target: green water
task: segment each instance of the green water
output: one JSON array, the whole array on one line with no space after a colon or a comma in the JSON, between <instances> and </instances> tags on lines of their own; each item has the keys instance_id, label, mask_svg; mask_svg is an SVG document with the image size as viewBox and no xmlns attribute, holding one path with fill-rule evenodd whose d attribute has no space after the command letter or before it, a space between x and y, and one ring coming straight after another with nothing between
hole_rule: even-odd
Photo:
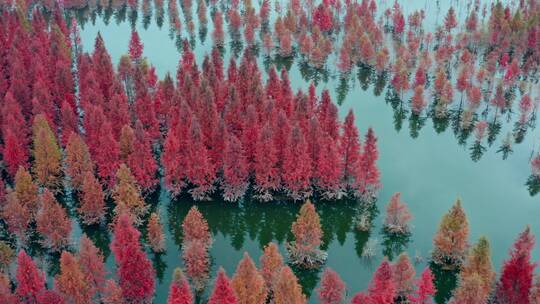
<instances>
[{"instance_id":1,"label":"green water","mask_svg":"<svg viewBox=\"0 0 540 304\"><path fill-rule=\"evenodd\" d=\"M367 287L370 277L383 256L405 250L413 257L418 253L424 257L424 261L416 265L417 271L423 269L432 246L432 239L442 215L447 211L457 198L461 198L470 223L471 243L483 234L491 241L494 266L499 270L515 237L527 224L531 224L532 230L539 237L540 196L531 198L524 183L530 173L529 157L540 136L539 130L529 130L522 143L513 147L514 151L505 161L496 150L504 136L512 127L503 123L500 134L478 162L473 162L470 155L471 137L464 146L459 144L449 125L442 133L437 133L430 118L413 138L407 113L400 130L396 129L395 113L390 105L385 102L386 89L377 97L373 85L362 86L355 68L346 95L338 111L342 119L351 107L357 119L357 126L363 135L370 125L377 133L380 158L378 162L383 186L376 206L381 210L394 192L401 192L413 215L413 233L409 240L387 238L380 232L384 212L380 212L370 233L357 233L352 225L356 204L344 202L317 204L324 231L324 246L328 253L327 266L337 271L346 283L349 296ZM233 274L237 263L246 250L255 259L259 258L263 245L271 241L279 243L282 252L285 256L284 244L290 236L290 227L300 206L294 204L276 203L263 204L247 201L240 205L215 201L196 204L208 221L214 240L211 250L212 275L216 273L218 267L223 266L229 276ZM180 257L181 235L181 222L193 203L187 199L172 200L163 190L147 200L161 212L166 231L167 251L159 256L149 253L158 274L155 303L164 303L173 269L183 264ZM166 14L162 28L158 28L153 15L146 29L140 14L135 24L144 45L144 54L155 67L160 78L168 71L174 74L179 60L179 52L170 34ZM113 16L107 25L98 15L94 24L86 23L80 33L85 51L92 51L95 36L100 32L115 64L126 51L131 29L130 21L116 23ZM334 100L342 92L334 58L327 63L327 73L307 71L295 60L286 65L293 89L307 89L311 79L318 79L317 90L329 89ZM299 279L313 304L316 300L316 288L321 272L297 272ZM212 26L209 22L207 39L202 43L197 34L194 49L199 66L205 53L210 51ZM376 257L369 262L361 257L362 248L369 238L377 239ZM105 230L86 231L97 240L102 249L107 250L109 236ZM532 257L540 261L540 247L536 246ZM259 56L260 68L264 69L268 61ZM232 53L228 43L224 63ZM106 263L113 269L113 258L109 255ZM441 18L428 13L428 19ZM80 235L79 227L73 235Z\"/></svg>"}]
</instances>

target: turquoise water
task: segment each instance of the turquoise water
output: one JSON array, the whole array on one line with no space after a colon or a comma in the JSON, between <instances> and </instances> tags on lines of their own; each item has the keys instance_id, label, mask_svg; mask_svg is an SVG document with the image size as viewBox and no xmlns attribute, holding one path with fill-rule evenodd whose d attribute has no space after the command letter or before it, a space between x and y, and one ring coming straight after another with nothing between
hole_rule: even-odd
<instances>
[{"instance_id":1,"label":"turquoise water","mask_svg":"<svg viewBox=\"0 0 540 304\"><path fill-rule=\"evenodd\" d=\"M417 264L417 272L422 269L432 247L432 239L440 219L457 198L461 198L470 223L471 243L483 234L491 241L494 266L499 270L515 237L527 224L531 224L532 230L539 237L540 198L530 196L524 184L530 173L529 160L533 147L539 143L540 134L538 130L529 131L522 143L513 147L514 151L505 161L497 151L502 139L513 126L503 123L500 134L478 162L472 162L470 152L472 137L463 145L459 144L450 126L440 134L435 130L431 118L427 120L416 136L412 138L408 113L403 120L400 131L396 129L395 112L385 100L386 88L378 97L374 92L374 86L369 84L365 90L359 80L357 67L352 74L346 96L338 110L342 119L351 107L357 119L357 126L363 135L371 125L377 134L380 157L378 162L383 185L377 205L381 211L393 193L400 192L414 216L411 240L388 239L380 232L384 213L380 212L370 233L356 232L352 223L356 204L343 202L317 204L325 233L324 246L328 252L327 266L338 272L346 283L349 296L367 287L371 275L382 258L391 251L400 252L400 246L412 256L421 254L425 261ZM211 250L213 275L221 265L230 277L245 250L255 259L259 259L263 245L270 241L278 242L284 255L284 243L290 236L290 227L300 206L275 202L264 204L247 201L241 205L213 202L197 203L208 222L215 241ZM165 226L167 242L167 252L159 256L149 253L158 274L155 303L164 303L173 269L183 264L180 257L181 235L181 222L192 204L188 199L171 200L164 189L153 198L147 198L160 210ZM167 15L162 28L158 28L153 15L146 29L140 12L135 26L144 44L144 54L162 78L167 71L175 74L180 55L174 40L170 35ZM92 51L96 34L100 32L114 63L118 63L120 56L126 52L131 30L130 21L115 23L114 16L107 25L99 15L93 23L86 23L80 33L85 51ZM292 87L307 90L311 79L318 79L317 92L328 88L336 101L341 82L335 67L335 59L329 58L326 71L306 74L297 60L291 61L288 69ZM316 302L315 289L321 272L306 272L296 271L306 294L313 294L309 302ZM210 51L212 26L209 22L207 38L203 43L196 34L194 51L200 67L203 56ZM375 258L369 261L359 256L368 238L379 240ZM104 250L108 245L107 232L94 230L92 236L103 239L99 243ZM540 261L540 247L536 246L532 257ZM264 69L268 61L259 56L260 68ZM228 43L224 63L232 53ZM428 14L428 21L434 22L439 16ZM115 267L110 255L107 262L110 267ZM425 3L414 2L417 6L424 7ZM413 9L406 5L406 11Z\"/></svg>"}]
</instances>

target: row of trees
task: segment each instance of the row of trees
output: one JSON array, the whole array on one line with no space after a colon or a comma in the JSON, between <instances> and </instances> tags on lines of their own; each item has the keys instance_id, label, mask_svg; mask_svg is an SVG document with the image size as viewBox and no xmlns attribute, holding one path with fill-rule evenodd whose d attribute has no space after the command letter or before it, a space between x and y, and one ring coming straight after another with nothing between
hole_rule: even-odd
<instances>
[{"instance_id":1,"label":"row of trees","mask_svg":"<svg viewBox=\"0 0 540 304\"><path fill-rule=\"evenodd\" d=\"M430 270L441 266L445 269L454 268L458 274L457 286L453 292L449 303L517 303L534 304L540 301L540 277L535 281L533 277L536 264L530 260L535 241L529 226L519 235L510 251L510 258L504 262L498 281L491 260L490 244L487 238L481 236L473 246L468 245L468 223L459 199L442 220L435 238L431 269L427 266L417 278L416 271L408 255L402 252L393 263L384 258L374 273L367 290L348 297L352 304L369 303L431 303L436 292L437 273ZM128 214L121 214L114 226L114 238L110 246L116 261L116 279L107 279L107 271L101 254L89 238L83 235L77 252L62 251L60 261L60 271L54 280L54 287L48 289L44 275L23 249L18 254L16 276L11 277L8 270L14 256L13 251L2 242L0 247L2 259L0 278L0 299L4 303L36 303L40 304L59 303L151 303L155 292L154 269L140 242L141 235ZM264 249L259 261L259 269L247 253L239 262L235 273L230 280L222 267L218 271L207 303L265 303L270 300L276 303L306 303L306 298L296 277L275 243L269 243ZM193 303L196 296L200 296L209 281L210 264L208 250L213 242L207 222L196 207L192 207L182 222L183 237L182 256L185 271L175 269L169 292L168 303ZM302 268L319 267L323 264L312 264L314 252L319 250L322 232L314 205L308 201L302 207L292 228L295 241L287 246L288 263ZM343 303L347 298L346 286L337 273L326 267L316 293L320 303ZM153 244L161 238L159 223L156 229L147 229L149 243ZM388 206L393 206L400 195L395 195ZM388 218L392 218L392 208L388 208ZM12 280L16 283L13 289L11 284Z\"/></svg>"}]
</instances>

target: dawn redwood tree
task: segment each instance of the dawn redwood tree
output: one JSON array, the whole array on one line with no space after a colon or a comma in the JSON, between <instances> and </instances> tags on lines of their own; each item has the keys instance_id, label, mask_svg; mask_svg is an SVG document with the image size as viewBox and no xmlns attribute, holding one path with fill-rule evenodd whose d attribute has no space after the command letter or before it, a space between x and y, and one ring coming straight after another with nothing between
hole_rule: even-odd
<instances>
[{"instance_id":1,"label":"dawn redwood tree","mask_svg":"<svg viewBox=\"0 0 540 304\"><path fill-rule=\"evenodd\" d=\"M186 273L192 283L194 289L199 292L203 291L209 278L210 263L210 259L207 245L201 240L194 240L190 242L183 242L182 247L182 258L186 269Z\"/></svg>"},{"instance_id":2,"label":"dawn redwood tree","mask_svg":"<svg viewBox=\"0 0 540 304\"><path fill-rule=\"evenodd\" d=\"M235 294L230 281L222 267L220 267L217 276L212 293L208 301L208 304L234 304L238 303L238 301Z\"/></svg>"},{"instance_id":3,"label":"dawn redwood tree","mask_svg":"<svg viewBox=\"0 0 540 304\"><path fill-rule=\"evenodd\" d=\"M361 156L359 168L359 173L360 185L359 192L365 195L372 196L374 195L376 191L380 188L379 171L376 164L378 157L377 143L377 139L372 128L369 128L365 138L364 145L364 150Z\"/></svg>"},{"instance_id":4,"label":"dawn redwood tree","mask_svg":"<svg viewBox=\"0 0 540 304\"><path fill-rule=\"evenodd\" d=\"M416 288L414 294L409 296L409 300L413 303L424 304L429 304L433 303L433 296L435 295L436 291L433 281L434 281L434 277L429 267L426 267L419 277L416 282Z\"/></svg>"},{"instance_id":5,"label":"dawn redwood tree","mask_svg":"<svg viewBox=\"0 0 540 304\"><path fill-rule=\"evenodd\" d=\"M459 276L458 286L453 292L453 297L449 303L484 303L488 300L495 278L495 273L491 261L491 255L489 242L485 237L481 237L476 244L472 247L466 260L461 269Z\"/></svg>"},{"instance_id":6,"label":"dawn redwood tree","mask_svg":"<svg viewBox=\"0 0 540 304\"><path fill-rule=\"evenodd\" d=\"M432 254L432 258L435 263L452 267L458 267L463 263L468 247L469 225L466 215L461 205L459 198L449 211L449 212L444 215L439 225L439 228L433 240L434 248Z\"/></svg>"},{"instance_id":7,"label":"dawn redwood tree","mask_svg":"<svg viewBox=\"0 0 540 304\"><path fill-rule=\"evenodd\" d=\"M272 192L278 190L280 184L278 172L278 161L276 148L274 144L274 136L271 125L268 121L262 129L258 137L256 146L255 155L254 172L255 170L255 189L257 193L256 196L262 201L269 201L273 199Z\"/></svg>"},{"instance_id":8,"label":"dawn redwood tree","mask_svg":"<svg viewBox=\"0 0 540 304\"><path fill-rule=\"evenodd\" d=\"M66 163L65 170L65 174L70 177L72 187L76 190L81 190L84 183L86 173L90 171L93 175L94 169L94 165L92 161L88 147L82 138L76 133L72 132L68 139L65 151L66 152L65 163Z\"/></svg>"},{"instance_id":9,"label":"dawn redwood tree","mask_svg":"<svg viewBox=\"0 0 540 304\"><path fill-rule=\"evenodd\" d=\"M265 281L267 290L269 295L271 296L273 292L273 283L276 279L276 278L284 264L283 258L279 251L278 246L272 242L264 247L263 253L260 258L260 271Z\"/></svg>"},{"instance_id":10,"label":"dawn redwood tree","mask_svg":"<svg viewBox=\"0 0 540 304\"><path fill-rule=\"evenodd\" d=\"M536 268L536 264L531 261L531 252L535 243L535 239L528 225L524 231L520 233L510 252L510 258L504 262L501 272L501 276L496 287L496 301L503 303L528 303L528 297L532 286L534 269Z\"/></svg>"},{"instance_id":11,"label":"dawn redwood tree","mask_svg":"<svg viewBox=\"0 0 540 304\"><path fill-rule=\"evenodd\" d=\"M236 271L232 279L231 284L238 300L237 304L266 304L267 292L264 279L257 269L253 261L247 252L245 252L244 256L237 266Z\"/></svg>"},{"instance_id":12,"label":"dawn redwood tree","mask_svg":"<svg viewBox=\"0 0 540 304\"><path fill-rule=\"evenodd\" d=\"M83 180L79 197L79 206L77 209L83 223L87 225L98 224L104 219L106 209L105 202L105 195L102 189L102 187L98 180L91 171L86 171L83 175Z\"/></svg>"},{"instance_id":13,"label":"dawn redwood tree","mask_svg":"<svg viewBox=\"0 0 540 304\"><path fill-rule=\"evenodd\" d=\"M209 199L209 195L214 191L214 181L216 176L215 169L210 157L209 152L204 142L203 134L199 122L194 118L191 125L190 135L189 156L189 165L187 169L187 176L193 187L189 192L195 200L204 200Z\"/></svg>"},{"instance_id":14,"label":"dawn redwood tree","mask_svg":"<svg viewBox=\"0 0 540 304\"><path fill-rule=\"evenodd\" d=\"M360 149L361 149L358 130L355 124L354 112L350 109L342 126L342 133L339 141L341 161L341 173L344 186L350 191L356 191L359 187L358 172L360 167L361 153Z\"/></svg>"},{"instance_id":15,"label":"dawn redwood tree","mask_svg":"<svg viewBox=\"0 0 540 304\"><path fill-rule=\"evenodd\" d=\"M535 278L535 281L530 292L529 299L530 304L539 304L540 302L540 276L537 275Z\"/></svg>"},{"instance_id":16,"label":"dawn redwood tree","mask_svg":"<svg viewBox=\"0 0 540 304\"><path fill-rule=\"evenodd\" d=\"M34 160L32 170L39 185L50 189L54 191L61 186L62 169L61 160L62 156L61 151L54 134L50 127L46 117L42 114L39 114L34 117L33 128L33 154Z\"/></svg>"},{"instance_id":17,"label":"dawn redwood tree","mask_svg":"<svg viewBox=\"0 0 540 304\"><path fill-rule=\"evenodd\" d=\"M392 265L393 271L393 278L396 290L396 298L402 301L406 301L412 293L414 289L414 281L416 272L406 252L402 252L399 256L395 263Z\"/></svg>"},{"instance_id":18,"label":"dawn redwood tree","mask_svg":"<svg viewBox=\"0 0 540 304\"><path fill-rule=\"evenodd\" d=\"M228 137L225 147L223 162L223 179L221 185L223 192L223 197L225 201L236 201L243 197L248 186L248 167L244 150L240 141L235 135L231 134Z\"/></svg>"},{"instance_id":19,"label":"dawn redwood tree","mask_svg":"<svg viewBox=\"0 0 540 304\"><path fill-rule=\"evenodd\" d=\"M135 133L134 131L129 124L126 124L121 128L119 141L120 160L124 162L127 162L129 155L133 154L134 148Z\"/></svg>"},{"instance_id":20,"label":"dawn redwood tree","mask_svg":"<svg viewBox=\"0 0 540 304\"><path fill-rule=\"evenodd\" d=\"M295 125L289 135L285 148L283 158L282 175L281 177L285 191L294 200L301 200L311 196L311 186L310 182L311 174L311 160L308 153L308 146L304 135L301 129L298 125Z\"/></svg>"},{"instance_id":21,"label":"dawn redwood tree","mask_svg":"<svg viewBox=\"0 0 540 304\"><path fill-rule=\"evenodd\" d=\"M410 233L409 223L412 218L412 216L408 209L407 204L401 201L401 193L397 192L391 197L390 201L386 207L386 216L384 222L384 227L387 232L401 234L405 234Z\"/></svg>"},{"instance_id":22,"label":"dawn redwood tree","mask_svg":"<svg viewBox=\"0 0 540 304\"><path fill-rule=\"evenodd\" d=\"M131 37L129 43L129 52L130 56L133 61L138 62L141 60L142 56L143 49L143 45L141 41L137 31L133 30L131 33Z\"/></svg>"},{"instance_id":23,"label":"dawn redwood tree","mask_svg":"<svg viewBox=\"0 0 540 304\"><path fill-rule=\"evenodd\" d=\"M132 218L134 224L139 225L142 223L142 217L148 212L148 208L140 193L140 189L131 173L130 169L125 164L121 164L117 172L116 179L116 185L113 191L113 197L116 204L114 211L117 216L127 212Z\"/></svg>"},{"instance_id":24,"label":"dawn redwood tree","mask_svg":"<svg viewBox=\"0 0 540 304\"><path fill-rule=\"evenodd\" d=\"M320 145L319 155L316 164L317 170L314 170L315 174L316 184L317 189L321 193L323 198L330 200L340 199L343 195L343 192L341 180L341 172L340 167L341 163L339 149L332 138L328 134L324 134L320 139L321 144Z\"/></svg>"},{"instance_id":25,"label":"dawn redwood tree","mask_svg":"<svg viewBox=\"0 0 540 304\"><path fill-rule=\"evenodd\" d=\"M325 260L326 254L319 249L322 242L323 231L321 227L320 218L315 209L315 207L308 199L302 206L296 220L292 225L292 231L295 241L288 244L289 256L291 260L291 263L307 268L316 268Z\"/></svg>"},{"instance_id":26,"label":"dawn redwood tree","mask_svg":"<svg viewBox=\"0 0 540 304\"><path fill-rule=\"evenodd\" d=\"M22 206L27 209L30 214L30 220L34 221L40 207L38 192L38 186L33 182L32 177L28 171L28 170L20 166L15 176L15 186L14 190L17 198Z\"/></svg>"},{"instance_id":27,"label":"dawn redwood tree","mask_svg":"<svg viewBox=\"0 0 540 304\"><path fill-rule=\"evenodd\" d=\"M210 246L212 242L211 234L210 233L208 224L206 220L195 205L189 211L182 223L183 242L202 241L208 246Z\"/></svg>"},{"instance_id":28,"label":"dawn redwood tree","mask_svg":"<svg viewBox=\"0 0 540 304\"><path fill-rule=\"evenodd\" d=\"M278 274L273 286L273 297L274 303L279 304L302 304L306 303L306 297L302 292L302 288L293 272L289 266L284 266Z\"/></svg>"},{"instance_id":29,"label":"dawn redwood tree","mask_svg":"<svg viewBox=\"0 0 540 304\"><path fill-rule=\"evenodd\" d=\"M37 231L44 237L43 244L55 252L60 250L68 245L71 232L72 231L71 222L65 210L57 201L52 192L47 189L46 188L40 196L40 198L42 207L36 218Z\"/></svg>"},{"instance_id":30,"label":"dawn redwood tree","mask_svg":"<svg viewBox=\"0 0 540 304\"><path fill-rule=\"evenodd\" d=\"M155 288L154 270L150 261L142 249L139 241L140 233L137 229L133 227L130 216L123 212L118 218L114 227L114 237L111 243L111 249L115 256L115 260L117 265L117 275L119 279L119 285L122 291L122 295L126 301L134 303L151 303Z\"/></svg>"},{"instance_id":31,"label":"dawn redwood tree","mask_svg":"<svg viewBox=\"0 0 540 304\"><path fill-rule=\"evenodd\" d=\"M134 177L141 188L142 192L147 193L151 192L156 186L158 182L156 176L158 168L156 161L153 156L151 143L148 135L139 120L137 122L135 132L134 131L133 152L127 157L127 163Z\"/></svg>"},{"instance_id":32,"label":"dawn redwood tree","mask_svg":"<svg viewBox=\"0 0 540 304\"><path fill-rule=\"evenodd\" d=\"M388 260L385 258L381 263L375 272L371 281L368 288L369 297L374 303L385 304L390 304L394 303L394 299L396 295L396 286L393 280L392 268Z\"/></svg>"},{"instance_id":33,"label":"dawn redwood tree","mask_svg":"<svg viewBox=\"0 0 540 304\"><path fill-rule=\"evenodd\" d=\"M339 276L335 271L328 267L323 273L322 277L318 291L319 302L322 304L338 304L342 303L345 298L345 292L346 288L345 284Z\"/></svg>"},{"instance_id":34,"label":"dawn redwood tree","mask_svg":"<svg viewBox=\"0 0 540 304\"><path fill-rule=\"evenodd\" d=\"M148 242L153 252L161 252L165 251L165 236L163 232L163 228L161 223L160 216L155 212L150 215L147 226L147 236Z\"/></svg>"},{"instance_id":35,"label":"dawn redwood tree","mask_svg":"<svg viewBox=\"0 0 540 304\"><path fill-rule=\"evenodd\" d=\"M11 287L11 283L7 274L3 273L0 273L0 302L5 303L17 303L18 300L15 294L12 293Z\"/></svg>"},{"instance_id":36,"label":"dawn redwood tree","mask_svg":"<svg viewBox=\"0 0 540 304\"><path fill-rule=\"evenodd\" d=\"M124 304L125 302L122 295L122 291L114 279L108 279L105 284L105 286L103 294L101 298L104 304Z\"/></svg>"},{"instance_id":37,"label":"dawn redwood tree","mask_svg":"<svg viewBox=\"0 0 540 304\"><path fill-rule=\"evenodd\" d=\"M193 295L191 289L187 280L183 274L181 268L176 268L173 273L173 277L170 285L168 298L167 299L167 304L192 304L194 300Z\"/></svg>"},{"instance_id":38,"label":"dawn redwood tree","mask_svg":"<svg viewBox=\"0 0 540 304\"><path fill-rule=\"evenodd\" d=\"M45 290L45 277L43 272L38 269L31 257L27 255L25 251L21 250L18 255L16 277L17 285L15 293L21 303L37 303L37 296Z\"/></svg>"},{"instance_id":39,"label":"dawn redwood tree","mask_svg":"<svg viewBox=\"0 0 540 304\"><path fill-rule=\"evenodd\" d=\"M3 132L4 145L2 153L7 172L13 178L16 174L19 168L27 168L28 166L27 162L28 158L28 149L26 145L23 140L16 135L11 129L4 129Z\"/></svg>"},{"instance_id":40,"label":"dawn redwood tree","mask_svg":"<svg viewBox=\"0 0 540 304\"><path fill-rule=\"evenodd\" d=\"M119 145L113 134L111 124L106 121L101 127L98 134L100 145L95 151L96 152L92 155L97 166L97 172L99 176L108 189L112 189L115 184L115 177L120 164L119 159Z\"/></svg>"},{"instance_id":41,"label":"dawn redwood tree","mask_svg":"<svg viewBox=\"0 0 540 304\"><path fill-rule=\"evenodd\" d=\"M67 251L63 251L60 258L60 272L55 279L55 286L58 290L66 299L70 303L82 304L91 302L93 297L91 286L85 281L85 277L79 262L75 256Z\"/></svg>"},{"instance_id":42,"label":"dawn redwood tree","mask_svg":"<svg viewBox=\"0 0 540 304\"><path fill-rule=\"evenodd\" d=\"M81 270L83 273L85 282L89 286L91 295L96 299L105 292L106 282L106 277L107 271L105 267L103 255L90 239L84 233L80 239L78 256L78 260L80 264Z\"/></svg>"},{"instance_id":43,"label":"dawn redwood tree","mask_svg":"<svg viewBox=\"0 0 540 304\"><path fill-rule=\"evenodd\" d=\"M24 243L27 238L27 232L29 224L32 220L32 216L29 210L25 205L21 203L15 191L8 189L6 196L6 198L1 210L2 212L1 216L3 220L6 223L8 232L17 236L19 242Z\"/></svg>"}]
</instances>

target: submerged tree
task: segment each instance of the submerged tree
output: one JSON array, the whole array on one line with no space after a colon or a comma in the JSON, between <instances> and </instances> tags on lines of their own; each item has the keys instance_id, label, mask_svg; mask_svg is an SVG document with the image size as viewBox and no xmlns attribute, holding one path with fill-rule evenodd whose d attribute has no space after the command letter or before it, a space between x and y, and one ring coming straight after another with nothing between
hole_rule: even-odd
<instances>
[{"instance_id":1,"label":"submerged tree","mask_svg":"<svg viewBox=\"0 0 540 304\"><path fill-rule=\"evenodd\" d=\"M173 277L170 286L169 293L167 301L167 304L189 304L193 303L193 295L190 288L189 284L187 280L183 274L181 268L176 268L173 273Z\"/></svg>"},{"instance_id":2,"label":"submerged tree","mask_svg":"<svg viewBox=\"0 0 540 304\"><path fill-rule=\"evenodd\" d=\"M288 244L287 246L291 262L296 265L307 268L318 268L326 259L326 253L320 250L319 248L322 242L322 237L323 233L321 227L319 215L317 213L313 204L308 200L301 208L296 220L292 225L292 231L295 238L295 241Z\"/></svg>"},{"instance_id":3,"label":"submerged tree","mask_svg":"<svg viewBox=\"0 0 540 304\"><path fill-rule=\"evenodd\" d=\"M44 245L50 248L54 251L59 251L68 245L71 232L72 231L71 222L65 210L57 201L53 194L47 188L40 196L42 207L36 219L37 230L43 237Z\"/></svg>"},{"instance_id":4,"label":"submerged tree","mask_svg":"<svg viewBox=\"0 0 540 304\"><path fill-rule=\"evenodd\" d=\"M410 260L406 252L400 254L397 260L393 266L393 274L396 291L396 298L400 301L406 301L412 293L414 289L414 280L416 273L414 268L410 261Z\"/></svg>"},{"instance_id":5,"label":"submerged tree","mask_svg":"<svg viewBox=\"0 0 540 304\"><path fill-rule=\"evenodd\" d=\"M459 276L458 287L454 291L453 297L450 301L450 303L485 303L490 295L495 278L495 273L491 261L491 255L489 242L485 237L481 237L475 245L471 249L466 261L463 265Z\"/></svg>"},{"instance_id":6,"label":"submerged tree","mask_svg":"<svg viewBox=\"0 0 540 304\"><path fill-rule=\"evenodd\" d=\"M50 127L46 117L42 114L34 116L33 131L33 154L34 160L32 169L37 181L41 186L46 187L55 192L61 185L61 179L62 171L61 160L62 156L61 151L54 134Z\"/></svg>"},{"instance_id":7,"label":"submerged tree","mask_svg":"<svg viewBox=\"0 0 540 304\"><path fill-rule=\"evenodd\" d=\"M262 256L260 257L261 273L265 281L267 290L270 297L273 292L273 283L276 279L276 278L284 264L283 258L279 251L278 247L275 243L271 242L264 248Z\"/></svg>"},{"instance_id":8,"label":"submerged tree","mask_svg":"<svg viewBox=\"0 0 540 304\"><path fill-rule=\"evenodd\" d=\"M102 187L98 180L91 171L84 172L83 181L81 187L81 191L78 211L84 224L89 225L100 223L104 218L106 209L105 204L105 195L102 189Z\"/></svg>"},{"instance_id":9,"label":"submerged tree","mask_svg":"<svg viewBox=\"0 0 540 304\"><path fill-rule=\"evenodd\" d=\"M131 218L128 214L124 213L118 216L114 229L114 237L111 243L111 249L114 253L117 266L117 274L119 278L119 285L122 291L122 294L125 300L137 303L150 303L154 293L155 287L154 279L155 275L151 262L142 249L139 239L140 233L137 229L133 227Z\"/></svg>"},{"instance_id":10,"label":"submerged tree","mask_svg":"<svg viewBox=\"0 0 540 304\"><path fill-rule=\"evenodd\" d=\"M426 267L416 282L416 289L414 295L410 295L409 298L413 303L424 304L429 304L433 302L433 297L436 292L433 281L434 281L434 277L429 267Z\"/></svg>"},{"instance_id":11,"label":"submerged tree","mask_svg":"<svg viewBox=\"0 0 540 304\"><path fill-rule=\"evenodd\" d=\"M152 213L148 221L147 228L147 238L151 248L155 252L161 252L165 251L165 237L159 215L156 213Z\"/></svg>"},{"instance_id":12,"label":"submerged tree","mask_svg":"<svg viewBox=\"0 0 540 304\"><path fill-rule=\"evenodd\" d=\"M45 289L45 277L42 271L39 270L30 256L28 256L24 250L21 250L18 255L17 262L17 269L16 274L17 286L15 292L17 296L22 303L38 303L37 298Z\"/></svg>"},{"instance_id":13,"label":"submerged tree","mask_svg":"<svg viewBox=\"0 0 540 304\"><path fill-rule=\"evenodd\" d=\"M231 282L239 304L261 304L265 303L267 296L267 291L264 279L257 269L253 261L246 251L243 258L239 263Z\"/></svg>"},{"instance_id":14,"label":"submerged tree","mask_svg":"<svg viewBox=\"0 0 540 304\"><path fill-rule=\"evenodd\" d=\"M233 289L230 281L222 267L220 267L217 276L212 293L208 301L208 304L237 304L237 299Z\"/></svg>"},{"instance_id":15,"label":"submerged tree","mask_svg":"<svg viewBox=\"0 0 540 304\"><path fill-rule=\"evenodd\" d=\"M125 164L121 164L115 177L117 182L113 192L113 197L116 204L114 212L117 216L121 214L126 213L133 217L133 224L140 225L142 222L142 218L147 212L148 208L140 193L140 189L131 173L130 169Z\"/></svg>"},{"instance_id":16,"label":"submerged tree","mask_svg":"<svg viewBox=\"0 0 540 304\"><path fill-rule=\"evenodd\" d=\"M80 264L76 257L72 254L66 251L63 251L60 258L60 273L55 280L55 286L64 296L69 303L90 303L92 300L92 292L91 285L85 281L85 277Z\"/></svg>"},{"instance_id":17,"label":"submerged tree","mask_svg":"<svg viewBox=\"0 0 540 304\"><path fill-rule=\"evenodd\" d=\"M71 133L68 140L66 148L66 156L65 160L66 164L65 168L65 172L71 179L71 184L75 190L80 190L83 186L86 172L93 173L94 165L91 159L88 147L82 138L77 133Z\"/></svg>"},{"instance_id":18,"label":"submerged tree","mask_svg":"<svg viewBox=\"0 0 540 304\"><path fill-rule=\"evenodd\" d=\"M468 247L468 243L469 227L466 215L461 205L461 201L458 199L447 214L444 215L439 226L439 229L433 240L434 248L432 255L433 261L438 264L451 268L459 267L463 263Z\"/></svg>"},{"instance_id":19,"label":"submerged tree","mask_svg":"<svg viewBox=\"0 0 540 304\"><path fill-rule=\"evenodd\" d=\"M323 274L318 292L319 300L321 304L338 304L342 303L345 297L345 292L346 286L337 273L330 268L326 268Z\"/></svg>"},{"instance_id":20,"label":"submerged tree","mask_svg":"<svg viewBox=\"0 0 540 304\"><path fill-rule=\"evenodd\" d=\"M298 281L297 277L295 276L290 267L284 266L278 274L273 286L273 297L274 303L279 304L302 304L306 303L306 297L302 292L302 288Z\"/></svg>"},{"instance_id":21,"label":"submerged tree","mask_svg":"<svg viewBox=\"0 0 540 304\"><path fill-rule=\"evenodd\" d=\"M501 272L501 276L496 288L496 300L501 303L524 303L528 298L533 281L533 275L536 264L531 261L531 252L535 243L535 239L530 230L528 225L525 230L520 233L510 252L510 259L504 262Z\"/></svg>"},{"instance_id":22,"label":"submerged tree","mask_svg":"<svg viewBox=\"0 0 540 304\"><path fill-rule=\"evenodd\" d=\"M386 208L386 217L384 223L384 228L386 231L391 233L406 234L410 233L409 221L413 218L409 211L406 203L402 202L400 198L401 193L395 193L391 198Z\"/></svg>"}]
</instances>

